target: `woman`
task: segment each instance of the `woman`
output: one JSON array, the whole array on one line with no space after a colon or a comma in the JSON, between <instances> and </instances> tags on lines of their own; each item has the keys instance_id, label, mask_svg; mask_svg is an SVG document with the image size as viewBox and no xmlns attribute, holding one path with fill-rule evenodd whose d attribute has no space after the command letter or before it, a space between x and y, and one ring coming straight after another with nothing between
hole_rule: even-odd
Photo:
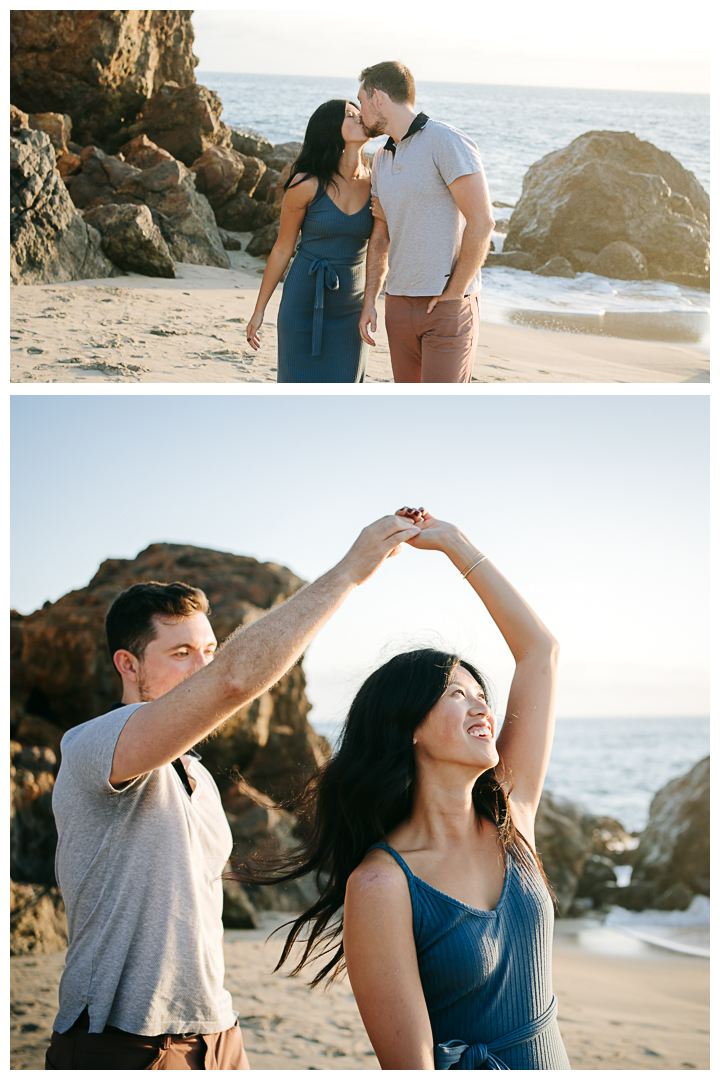
<instances>
[{"instance_id":1,"label":"woman","mask_svg":"<svg viewBox=\"0 0 720 1080\"><path fill-rule=\"evenodd\" d=\"M362 158L362 149L368 140L357 108L345 100L335 99L321 105L310 118L301 152L286 183L278 238L269 257L253 315L247 326L247 340L253 349L259 349L259 331L267 304L292 257L299 231L302 238L286 280L278 316L278 382L363 382L367 358L367 346L363 343L358 328L364 285L364 259L373 222L370 206L370 174Z\"/></svg>"},{"instance_id":2,"label":"woman","mask_svg":"<svg viewBox=\"0 0 720 1080\"><path fill-rule=\"evenodd\" d=\"M306 790L305 808L314 803L315 817L307 843L274 864L279 874L261 880L290 880L310 871L322 871L320 899L292 924L278 968L305 926L309 931L297 972L313 955L327 958L312 983L337 975L345 965L365 1027L383 1069L570 1069L557 1024L550 969L553 917L551 894L534 848L534 822L552 743L557 643L523 599L459 529L420 510L397 511L421 527L411 546L445 553L481 599L513 653L516 666L501 734L488 700L485 680L475 667L455 656L428 649L397 655L367 679L352 702L337 751Z\"/></svg>"}]
</instances>

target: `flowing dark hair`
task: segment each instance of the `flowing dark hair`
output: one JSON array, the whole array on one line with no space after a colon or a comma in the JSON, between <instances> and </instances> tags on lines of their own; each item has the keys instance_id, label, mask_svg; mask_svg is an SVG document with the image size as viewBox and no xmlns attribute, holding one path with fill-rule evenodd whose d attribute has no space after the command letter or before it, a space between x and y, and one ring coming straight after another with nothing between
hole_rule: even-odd
<instances>
[{"instance_id":1,"label":"flowing dark hair","mask_svg":"<svg viewBox=\"0 0 720 1080\"><path fill-rule=\"evenodd\" d=\"M345 967L341 919L332 919L343 906L347 881L373 844L381 841L410 814L415 766L413 733L445 693L458 666L466 668L488 696L486 681L476 668L458 656L426 647L396 655L367 678L352 701L335 754L306 783L299 795L283 804L301 815L307 823L307 837L298 847L261 861L252 861L231 875L237 881L257 885L286 883L314 872L320 896L298 919L283 925L290 927L276 971L285 963L304 926L308 928L303 955L292 971L294 976L311 960L331 956L310 984L314 987L329 975L333 981ZM473 801L477 815L497 825L503 854L510 852L522 870L538 869L550 889L536 854L512 823L505 790L492 768L478 778L473 789Z\"/></svg>"},{"instance_id":2,"label":"flowing dark hair","mask_svg":"<svg viewBox=\"0 0 720 1080\"><path fill-rule=\"evenodd\" d=\"M291 168L290 176L283 186L285 191L291 186L296 175L300 172L317 179L326 190L331 184L338 188L335 178L339 171L340 159L346 146L342 134L342 128L346 115L346 108L349 103L347 99L331 99L318 107L309 119L301 151Z\"/></svg>"}]
</instances>

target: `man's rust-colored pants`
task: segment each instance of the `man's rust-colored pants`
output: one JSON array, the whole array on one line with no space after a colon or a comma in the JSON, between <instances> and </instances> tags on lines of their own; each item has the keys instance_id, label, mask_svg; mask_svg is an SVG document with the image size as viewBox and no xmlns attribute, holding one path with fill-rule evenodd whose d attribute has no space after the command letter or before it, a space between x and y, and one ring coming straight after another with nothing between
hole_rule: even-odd
<instances>
[{"instance_id":1,"label":"man's rust-colored pants","mask_svg":"<svg viewBox=\"0 0 720 1080\"><path fill-rule=\"evenodd\" d=\"M427 309L432 297L385 295L385 319L395 383L467 383L471 380L480 327L479 293L457 300L440 300L428 316Z\"/></svg>"},{"instance_id":2,"label":"man's rust-colored pants","mask_svg":"<svg viewBox=\"0 0 720 1080\"><path fill-rule=\"evenodd\" d=\"M46 1054L45 1070L207 1070L212 1069L235 1070L243 1068L243 1041L239 1025L217 1034L196 1035L191 1038L175 1035L144 1036L129 1033L108 1026L102 1033L92 1034L87 1030L87 1012L84 1012L72 1028L63 1034L53 1031L50 1046Z\"/></svg>"}]
</instances>

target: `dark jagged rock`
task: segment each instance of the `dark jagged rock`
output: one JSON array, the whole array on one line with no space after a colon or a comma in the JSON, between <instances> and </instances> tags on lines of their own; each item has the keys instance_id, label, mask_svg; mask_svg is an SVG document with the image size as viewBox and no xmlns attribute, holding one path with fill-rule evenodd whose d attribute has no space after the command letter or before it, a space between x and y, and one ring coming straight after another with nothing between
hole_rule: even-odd
<instances>
[{"instance_id":1,"label":"dark jagged rock","mask_svg":"<svg viewBox=\"0 0 720 1080\"><path fill-rule=\"evenodd\" d=\"M671 781L655 795L651 804L647 826L641 835L635 859L630 887L644 887L652 890L653 898L659 900L664 896L666 905L669 890L682 886L694 894L710 895L710 827L709 814L710 792L710 757L702 760L684 775Z\"/></svg>"},{"instance_id":2,"label":"dark jagged rock","mask_svg":"<svg viewBox=\"0 0 720 1080\"><path fill-rule=\"evenodd\" d=\"M224 251L212 210L206 198L196 191L193 175L182 162L176 160L166 151L158 147L143 135L124 145L120 155L109 155L97 147L86 147L81 154L82 171L66 178L66 184L75 205L83 210L110 204L144 204L148 206L175 261L201 265L210 265L228 269L231 263Z\"/></svg>"},{"instance_id":3,"label":"dark jagged rock","mask_svg":"<svg viewBox=\"0 0 720 1080\"><path fill-rule=\"evenodd\" d=\"M253 256L262 256L269 255L279 235L279 221L276 220L256 231L247 246L246 251Z\"/></svg>"},{"instance_id":4,"label":"dark jagged rock","mask_svg":"<svg viewBox=\"0 0 720 1080\"><path fill-rule=\"evenodd\" d=\"M292 165L297 158L302 148L302 143L295 141L277 145L273 148L272 152L262 155L268 167L281 172L287 166Z\"/></svg>"},{"instance_id":5,"label":"dark jagged rock","mask_svg":"<svg viewBox=\"0 0 720 1080\"><path fill-rule=\"evenodd\" d=\"M34 284L116 276L119 272L102 252L100 234L87 225L72 203L62 179L55 166L55 153L47 133L20 127L15 129L10 141L11 231L11 281L15 283Z\"/></svg>"},{"instance_id":6,"label":"dark jagged rock","mask_svg":"<svg viewBox=\"0 0 720 1080\"><path fill-rule=\"evenodd\" d=\"M541 857L544 869L557 898L560 914L567 915L571 908L590 847L590 839L583 811L573 803L556 797L547 792L543 792L538 810L535 826L536 848Z\"/></svg>"},{"instance_id":7,"label":"dark jagged rock","mask_svg":"<svg viewBox=\"0 0 720 1080\"><path fill-rule=\"evenodd\" d=\"M196 60L192 50L194 36L190 11L14 10L10 12L11 48L11 99L27 113L48 112L67 113L72 119L77 141L82 145L93 142L103 145L106 136L132 121L143 105L164 84L172 81L181 87L193 85Z\"/></svg>"},{"instance_id":8,"label":"dark jagged rock","mask_svg":"<svg viewBox=\"0 0 720 1080\"><path fill-rule=\"evenodd\" d=\"M46 747L22 747L18 742L11 742L11 776L10 783L11 799L10 866L11 876L16 882L33 883L49 887L55 885L54 858L57 836L52 808L52 795L57 756Z\"/></svg>"},{"instance_id":9,"label":"dark jagged rock","mask_svg":"<svg viewBox=\"0 0 720 1080\"><path fill-rule=\"evenodd\" d=\"M233 149L244 155L257 157L266 162L273 154L275 147L271 142L254 130L234 125L227 125L231 135Z\"/></svg>"},{"instance_id":10,"label":"dark jagged rock","mask_svg":"<svg viewBox=\"0 0 720 1080\"><path fill-rule=\"evenodd\" d=\"M259 202L274 201L276 185L280 175L279 171L269 168L267 168L260 179L258 184L253 193L254 199Z\"/></svg>"},{"instance_id":11,"label":"dark jagged rock","mask_svg":"<svg viewBox=\"0 0 720 1080\"><path fill-rule=\"evenodd\" d=\"M109 149L116 150L126 141L130 141L140 135L145 135L153 142L189 167L210 148L214 146L232 148L230 132L219 118L222 111L222 104L217 93L197 84L183 87L169 81L144 103L134 123L123 128L106 141Z\"/></svg>"},{"instance_id":12,"label":"dark jagged rock","mask_svg":"<svg viewBox=\"0 0 720 1080\"><path fill-rule=\"evenodd\" d=\"M218 231L225 250L231 250L238 251L242 250L242 241L236 232L219 228Z\"/></svg>"},{"instance_id":13,"label":"dark jagged rock","mask_svg":"<svg viewBox=\"0 0 720 1080\"><path fill-rule=\"evenodd\" d=\"M121 205L111 204L84 211L86 221L101 233L103 249L112 262L123 270L154 277L173 278L177 275L171 254L158 226L154 224L150 210L146 205Z\"/></svg>"},{"instance_id":14,"label":"dark jagged rock","mask_svg":"<svg viewBox=\"0 0 720 1080\"><path fill-rule=\"evenodd\" d=\"M605 901L605 889L607 885L615 886L617 884L613 861L606 856L591 853L586 858L581 875L576 888L575 899L590 898L595 906Z\"/></svg>"},{"instance_id":15,"label":"dark jagged rock","mask_svg":"<svg viewBox=\"0 0 720 1080\"><path fill-rule=\"evenodd\" d=\"M530 167L523 181L523 193L512 214L504 246L509 251L520 250L532 254L540 265L558 256L571 260L574 249L599 254L610 244L621 241L634 247L645 259L650 277L707 288L709 280L709 197L695 177L671 155L627 132L606 131L585 133L563 149L550 153Z\"/></svg>"},{"instance_id":16,"label":"dark jagged rock","mask_svg":"<svg viewBox=\"0 0 720 1080\"><path fill-rule=\"evenodd\" d=\"M215 212L236 193L244 173L245 165L244 158L233 150L225 147L212 146L208 149L192 164L191 171L195 176L195 188L207 198Z\"/></svg>"},{"instance_id":17,"label":"dark jagged rock","mask_svg":"<svg viewBox=\"0 0 720 1080\"><path fill-rule=\"evenodd\" d=\"M267 169L266 164L258 157L244 156L244 170L239 185L239 190L247 192L248 195L254 196L258 186Z\"/></svg>"},{"instance_id":18,"label":"dark jagged rock","mask_svg":"<svg viewBox=\"0 0 720 1080\"><path fill-rule=\"evenodd\" d=\"M72 125L70 117L60 113L36 113L28 116L28 125L30 129L44 131L48 136L58 156L67 152L67 144L70 140Z\"/></svg>"},{"instance_id":19,"label":"dark jagged rock","mask_svg":"<svg viewBox=\"0 0 720 1080\"><path fill-rule=\"evenodd\" d=\"M225 229L236 232L248 232L256 230L259 226L258 219L267 204L258 203L244 191L240 191L216 211L216 219L219 226Z\"/></svg>"}]
</instances>

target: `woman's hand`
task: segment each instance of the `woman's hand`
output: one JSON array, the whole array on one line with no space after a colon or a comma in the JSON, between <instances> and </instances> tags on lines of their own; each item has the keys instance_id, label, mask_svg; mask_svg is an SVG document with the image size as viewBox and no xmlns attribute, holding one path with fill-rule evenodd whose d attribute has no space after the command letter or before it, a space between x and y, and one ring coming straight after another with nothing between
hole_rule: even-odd
<instances>
[{"instance_id":1,"label":"woman's hand","mask_svg":"<svg viewBox=\"0 0 720 1080\"><path fill-rule=\"evenodd\" d=\"M371 198L371 212L374 218L381 221L386 222L386 218L381 205L377 197L373 196Z\"/></svg>"},{"instance_id":2,"label":"woman's hand","mask_svg":"<svg viewBox=\"0 0 720 1080\"><path fill-rule=\"evenodd\" d=\"M421 531L415 537L405 541L417 548L429 550L439 550L447 553L449 539L463 536L459 529L450 523L434 518L424 507L416 508L404 507L397 511L398 516L407 518L420 527Z\"/></svg>"},{"instance_id":3,"label":"woman's hand","mask_svg":"<svg viewBox=\"0 0 720 1080\"><path fill-rule=\"evenodd\" d=\"M260 340L258 332L263 322L264 316L262 313L255 312L247 324L246 331L246 336L248 344L256 351L260 348Z\"/></svg>"}]
</instances>

